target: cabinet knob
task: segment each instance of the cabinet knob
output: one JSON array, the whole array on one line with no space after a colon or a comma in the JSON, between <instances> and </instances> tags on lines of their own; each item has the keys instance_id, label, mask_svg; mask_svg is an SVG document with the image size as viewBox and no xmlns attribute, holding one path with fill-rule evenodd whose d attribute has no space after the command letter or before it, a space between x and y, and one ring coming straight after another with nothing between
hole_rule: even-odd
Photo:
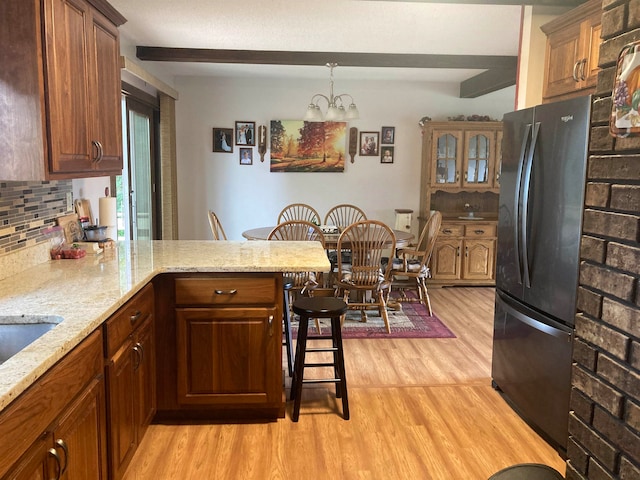
<instances>
[{"instance_id":1,"label":"cabinet knob","mask_svg":"<svg viewBox=\"0 0 640 480\"><path fill-rule=\"evenodd\" d=\"M274 316L272 315L270 315L268 319L269 335L269 336L273 336L273 326Z\"/></svg>"},{"instance_id":2,"label":"cabinet knob","mask_svg":"<svg viewBox=\"0 0 640 480\"><path fill-rule=\"evenodd\" d=\"M130 316L130 322L131 324L135 324L142 314L142 312L138 310L134 313L134 314Z\"/></svg>"},{"instance_id":3,"label":"cabinet knob","mask_svg":"<svg viewBox=\"0 0 640 480\"><path fill-rule=\"evenodd\" d=\"M483 230L479 229L474 231L475 234L480 235L484 234L486 232Z\"/></svg>"},{"instance_id":4,"label":"cabinet knob","mask_svg":"<svg viewBox=\"0 0 640 480\"><path fill-rule=\"evenodd\" d=\"M443 229L442 232L446 234L451 234L452 232L452 230L450 229Z\"/></svg>"}]
</instances>

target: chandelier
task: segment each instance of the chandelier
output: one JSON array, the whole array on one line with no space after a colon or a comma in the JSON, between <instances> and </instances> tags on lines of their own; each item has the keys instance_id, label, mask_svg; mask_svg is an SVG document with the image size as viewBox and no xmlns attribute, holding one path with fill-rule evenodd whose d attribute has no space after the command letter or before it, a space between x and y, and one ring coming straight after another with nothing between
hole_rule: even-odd
<instances>
[{"instance_id":1,"label":"chandelier","mask_svg":"<svg viewBox=\"0 0 640 480\"><path fill-rule=\"evenodd\" d=\"M326 66L330 68L330 91L328 97L322 94L318 93L313 96L304 117L304 121L312 121L316 122L327 121L341 121L359 119L359 112L355 104L351 95L345 93L334 96L333 89L334 82L333 77L333 69L339 64L335 63L327 63ZM320 99L324 99L328 105L326 115L323 114L319 106ZM342 97L349 97L351 102L345 110Z\"/></svg>"}]
</instances>

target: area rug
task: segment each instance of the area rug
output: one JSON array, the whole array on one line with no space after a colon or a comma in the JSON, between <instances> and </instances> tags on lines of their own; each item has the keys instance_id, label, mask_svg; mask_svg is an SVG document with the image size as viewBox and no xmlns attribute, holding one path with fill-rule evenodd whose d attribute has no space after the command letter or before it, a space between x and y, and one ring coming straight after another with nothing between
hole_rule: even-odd
<instances>
[{"instance_id":1,"label":"area rug","mask_svg":"<svg viewBox=\"0 0 640 480\"><path fill-rule=\"evenodd\" d=\"M390 338L456 338L452 331L435 315L429 316L427 308L423 304L403 302L399 311L392 308L387 308L391 333L387 333L383 319L376 310L367 310L367 322L361 322L361 312L353 310L348 312L342 330L343 339ZM321 329L328 334L330 319L320 319ZM309 324L309 335L316 335L315 323L312 319ZM298 324L296 316L292 325L292 331L295 338L297 332Z\"/></svg>"}]
</instances>

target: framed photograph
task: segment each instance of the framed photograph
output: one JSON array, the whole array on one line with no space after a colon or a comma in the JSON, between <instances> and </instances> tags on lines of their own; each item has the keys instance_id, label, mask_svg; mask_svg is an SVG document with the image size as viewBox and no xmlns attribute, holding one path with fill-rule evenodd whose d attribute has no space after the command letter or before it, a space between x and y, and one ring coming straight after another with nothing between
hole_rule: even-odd
<instances>
[{"instance_id":1,"label":"framed photograph","mask_svg":"<svg viewBox=\"0 0 640 480\"><path fill-rule=\"evenodd\" d=\"M255 146L256 142L255 137L255 122L243 121L235 121L235 141L236 145L242 145Z\"/></svg>"},{"instance_id":2,"label":"framed photograph","mask_svg":"<svg viewBox=\"0 0 640 480\"><path fill-rule=\"evenodd\" d=\"M233 128L213 128L213 152L233 153Z\"/></svg>"},{"instance_id":3,"label":"framed photograph","mask_svg":"<svg viewBox=\"0 0 640 480\"><path fill-rule=\"evenodd\" d=\"M389 164L394 162L394 147L392 146L382 146L381 149L381 163L384 163Z\"/></svg>"},{"instance_id":4,"label":"framed photograph","mask_svg":"<svg viewBox=\"0 0 640 480\"><path fill-rule=\"evenodd\" d=\"M379 156L379 140L380 132L368 132L360 131L360 156Z\"/></svg>"},{"instance_id":5,"label":"framed photograph","mask_svg":"<svg viewBox=\"0 0 640 480\"><path fill-rule=\"evenodd\" d=\"M395 127L384 127L384 125L381 129L382 137L381 144L386 145L384 144L389 145L394 144L395 134Z\"/></svg>"},{"instance_id":6,"label":"framed photograph","mask_svg":"<svg viewBox=\"0 0 640 480\"><path fill-rule=\"evenodd\" d=\"M240 148L239 151L239 161L240 165L252 165L253 161L253 149L251 148Z\"/></svg>"}]
</instances>

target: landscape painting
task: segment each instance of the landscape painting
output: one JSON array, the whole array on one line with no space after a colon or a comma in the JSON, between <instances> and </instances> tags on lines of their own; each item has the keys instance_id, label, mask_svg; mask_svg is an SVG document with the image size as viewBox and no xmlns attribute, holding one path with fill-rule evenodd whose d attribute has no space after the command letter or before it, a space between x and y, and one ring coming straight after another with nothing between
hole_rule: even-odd
<instances>
[{"instance_id":1,"label":"landscape painting","mask_svg":"<svg viewBox=\"0 0 640 480\"><path fill-rule=\"evenodd\" d=\"M270 156L270 172L343 172L346 146L346 122L309 122L298 120L272 120L270 126L271 145Z\"/></svg>"}]
</instances>

